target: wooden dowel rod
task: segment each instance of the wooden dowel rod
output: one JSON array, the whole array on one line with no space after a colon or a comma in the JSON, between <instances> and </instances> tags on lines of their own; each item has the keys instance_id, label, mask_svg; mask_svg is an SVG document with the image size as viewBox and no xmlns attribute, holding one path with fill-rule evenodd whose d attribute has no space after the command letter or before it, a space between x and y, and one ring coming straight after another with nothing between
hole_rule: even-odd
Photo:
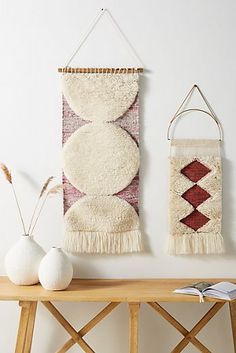
<instances>
[{"instance_id":1,"label":"wooden dowel rod","mask_svg":"<svg viewBox=\"0 0 236 353\"><path fill-rule=\"evenodd\" d=\"M58 72L63 73L143 73L145 69L141 68L75 68L67 67L65 68L58 68Z\"/></svg>"}]
</instances>

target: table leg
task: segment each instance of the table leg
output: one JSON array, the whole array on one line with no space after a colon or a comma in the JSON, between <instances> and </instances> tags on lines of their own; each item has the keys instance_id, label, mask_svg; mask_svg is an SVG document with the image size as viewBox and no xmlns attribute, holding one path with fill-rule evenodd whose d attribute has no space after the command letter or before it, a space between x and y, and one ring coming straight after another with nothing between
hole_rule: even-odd
<instances>
[{"instance_id":1,"label":"table leg","mask_svg":"<svg viewBox=\"0 0 236 353\"><path fill-rule=\"evenodd\" d=\"M138 353L138 316L140 307L140 303L129 303L130 315L130 353Z\"/></svg>"},{"instance_id":2,"label":"table leg","mask_svg":"<svg viewBox=\"0 0 236 353\"><path fill-rule=\"evenodd\" d=\"M234 346L234 352L236 353L236 303L234 300L233 302L229 302L230 315L231 319L231 323L232 331Z\"/></svg>"},{"instance_id":3,"label":"table leg","mask_svg":"<svg viewBox=\"0 0 236 353\"><path fill-rule=\"evenodd\" d=\"M35 319L37 303L35 302L25 301L21 301L20 300L19 305L21 308L21 312L19 325L18 332L17 340L16 344L15 353L30 353L31 349L33 333Z\"/></svg>"},{"instance_id":4,"label":"table leg","mask_svg":"<svg viewBox=\"0 0 236 353\"><path fill-rule=\"evenodd\" d=\"M149 302L148 304L159 314L167 321L177 330L185 337L189 334L189 331L181 324L166 310L159 304L155 302ZM191 343L202 352L205 353L212 353L195 337L194 337L191 339Z\"/></svg>"},{"instance_id":5,"label":"table leg","mask_svg":"<svg viewBox=\"0 0 236 353\"><path fill-rule=\"evenodd\" d=\"M191 341L202 329L216 314L220 309L224 306L225 302L216 302L211 308L200 320L186 336L180 342L172 351L171 353L179 353L183 351L184 349Z\"/></svg>"},{"instance_id":6,"label":"table leg","mask_svg":"<svg viewBox=\"0 0 236 353\"><path fill-rule=\"evenodd\" d=\"M26 338L25 342L24 353L30 353L31 351L32 341L33 337L34 327L36 315L37 306L37 302L32 302L30 307L28 321L27 331Z\"/></svg>"}]
</instances>

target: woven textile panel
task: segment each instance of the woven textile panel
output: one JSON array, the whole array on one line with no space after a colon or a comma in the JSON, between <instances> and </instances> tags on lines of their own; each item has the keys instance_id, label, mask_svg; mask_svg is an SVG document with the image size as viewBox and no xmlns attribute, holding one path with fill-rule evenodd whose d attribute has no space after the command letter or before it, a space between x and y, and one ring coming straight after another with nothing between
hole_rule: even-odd
<instances>
[{"instance_id":1,"label":"woven textile panel","mask_svg":"<svg viewBox=\"0 0 236 353\"><path fill-rule=\"evenodd\" d=\"M117 253L141 251L141 236L139 227L138 208L139 180L138 172L139 168L139 109L138 86L138 74L80 74L64 73L62 77L63 95L63 127L62 131L63 143L63 160L64 205L66 234L65 235L65 248L71 252L102 253Z\"/></svg>"},{"instance_id":2,"label":"woven textile panel","mask_svg":"<svg viewBox=\"0 0 236 353\"><path fill-rule=\"evenodd\" d=\"M168 252L173 255L182 254L215 254L224 252L224 245L221 233L222 209L222 177L220 147L220 142L217 140L187 140L171 140L170 166L169 209L169 225L170 231Z\"/></svg>"}]
</instances>

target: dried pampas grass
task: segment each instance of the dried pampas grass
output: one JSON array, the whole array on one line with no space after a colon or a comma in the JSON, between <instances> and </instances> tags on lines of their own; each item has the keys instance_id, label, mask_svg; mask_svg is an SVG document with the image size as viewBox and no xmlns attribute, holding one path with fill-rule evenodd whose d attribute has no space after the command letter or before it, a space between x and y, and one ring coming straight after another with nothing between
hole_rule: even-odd
<instances>
[{"instance_id":1,"label":"dried pampas grass","mask_svg":"<svg viewBox=\"0 0 236 353\"><path fill-rule=\"evenodd\" d=\"M43 186L40 193L39 198L41 198L43 196L52 180L54 179L54 176L50 176L46 181Z\"/></svg>"},{"instance_id":2,"label":"dried pampas grass","mask_svg":"<svg viewBox=\"0 0 236 353\"><path fill-rule=\"evenodd\" d=\"M60 192L64 189L64 185L63 184L59 184L55 186L48 191L48 195L58 194Z\"/></svg>"},{"instance_id":3,"label":"dried pampas grass","mask_svg":"<svg viewBox=\"0 0 236 353\"><path fill-rule=\"evenodd\" d=\"M6 179L11 185L19 213L24 233L24 235L32 235L33 232L40 216L45 204L48 197L48 196L52 196L59 193L59 192L63 190L64 186L63 184L58 184L54 186L48 190L49 185L53 181L54 177L55 176L51 176L47 178L42 187L39 193L39 195L33 212L27 232L26 233L26 229L22 214L17 195L15 189L11 172L8 168L4 163L0 163L0 169L3 173Z\"/></svg>"},{"instance_id":4,"label":"dried pampas grass","mask_svg":"<svg viewBox=\"0 0 236 353\"><path fill-rule=\"evenodd\" d=\"M11 185L12 183L12 177L11 173L5 164L1 163L0 164L0 168L5 176L7 180Z\"/></svg>"},{"instance_id":5,"label":"dried pampas grass","mask_svg":"<svg viewBox=\"0 0 236 353\"><path fill-rule=\"evenodd\" d=\"M50 183L51 183L54 178L54 176L50 176L45 182L42 187L34 209L30 222L28 230L28 234L30 234L32 227L33 221L35 217L36 212L40 203L41 199L47 190Z\"/></svg>"},{"instance_id":6,"label":"dried pampas grass","mask_svg":"<svg viewBox=\"0 0 236 353\"><path fill-rule=\"evenodd\" d=\"M25 225L23 218L21 208L18 199L13 182L12 175L8 168L4 163L0 163L0 168L5 176L7 180L11 185L14 196L16 203L20 218L24 234L26 234L26 230Z\"/></svg>"},{"instance_id":7,"label":"dried pampas grass","mask_svg":"<svg viewBox=\"0 0 236 353\"><path fill-rule=\"evenodd\" d=\"M64 186L63 184L57 184L59 185L55 185L55 186L48 190L39 210L37 217L31 229L31 234L32 234L37 224L39 218L41 214L48 197L49 196L57 194L61 191L63 190Z\"/></svg>"}]
</instances>

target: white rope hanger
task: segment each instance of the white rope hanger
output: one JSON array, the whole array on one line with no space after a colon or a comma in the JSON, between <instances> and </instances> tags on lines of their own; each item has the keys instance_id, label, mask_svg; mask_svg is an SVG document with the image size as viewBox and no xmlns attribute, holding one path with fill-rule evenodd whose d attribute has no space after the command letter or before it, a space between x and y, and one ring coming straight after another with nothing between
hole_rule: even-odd
<instances>
[{"instance_id":1,"label":"white rope hanger","mask_svg":"<svg viewBox=\"0 0 236 353\"><path fill-rule=\"evenodd\" d=\"M64 68L58 70L61 72L65 71L69 66L72 61L78 53L81 48L86 41L89 36L93 31L97 24L105 13L106 13L110 21L110 22L113 26L126 46L130 54L135 60L137 67L142 67L144 66L142 61L131 44L128 39L123 32L115 19L107 8L102 8L94 19L91 23L88 29L82 37L77 48L73 54L71 56L65 65Z\"/></svg>"}]
</instances>

